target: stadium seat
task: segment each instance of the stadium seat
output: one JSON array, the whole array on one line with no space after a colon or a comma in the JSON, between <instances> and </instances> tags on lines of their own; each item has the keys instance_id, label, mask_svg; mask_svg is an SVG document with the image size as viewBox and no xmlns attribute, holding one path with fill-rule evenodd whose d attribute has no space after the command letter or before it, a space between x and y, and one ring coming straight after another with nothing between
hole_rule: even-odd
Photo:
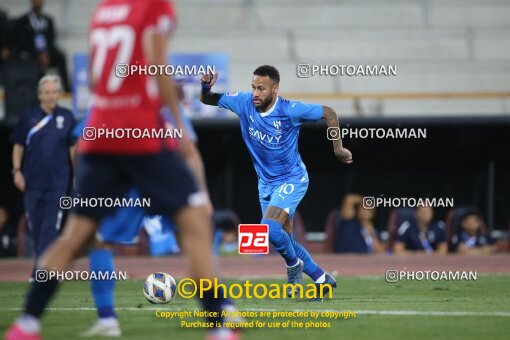
<instances>
[{"instance_id":1,"label":"stadium seat","mask_svg":"<svg viewBox=\"0 0 510 340\"><path fill-rule=\"evenodd\" d=\"M457 247L456 240L459 231L460 225L460 221L463 215L470 211L478 211L477 207L471 206L459 206L461 207L452 208L448 213L446 218L445 229L445 234L449 252L455 252ZM482 217L481 219L481 233L487 233L487 227Z\"/></svg>"},{"instance_id":2,"label":"stadium seat","mask_svg":"<svg viewBox=\"0 0 510 340\"><path fill-rule=\"evenodd\" d=\"M4 69L5 107L7 122L13 124L17 123L20 116L26 109L38 105L37 90L37 86L41 70L36 62L18 62L10 61L4 65Z\"/></svg>"},{"instance_id":3,"label":"stadium seat","mask_svg":"<svg viewBox=\"0 0 510 340\"><path fill-rule=\"evenodd\" d=\"M335 226L337 222L340 218L340 209L336 208L330 211L326 219L325 228L326 237L325 239L323 251L327 253L332 253L333 251L334 240L335 232Z\"/></svg>"},{"instance_id":4,"label":"stadium seat","mask_svg":"<svg viewBox=\"0 0 510 340\"><path fill-rule=\"evenodd\" d=\"M407 220L415 220L415 208L396 208L391 211L390 216L388 221L388 225L387 229L389 234L389 239L388 250L391 254L393 252L393 248L397 238L398 229L403 222Z\"/></svg>"},{"instance_id":5,"label":"stadium seat","mask_svg":"<svg viewBox=\"0 0 510 340\"><path fill-rule=\"evenodd\" d=\"M31 239L29 236L28 223L25 214L22 214L18 222L16 236L16 257L26 257L33 256L33 248Z\"/></svg>"},{"instance_id":6,"label":"stadium seat","mask_svg":"<svg viewBox=\"0 0 510 340\"><path fill-rule=\"evenodd\" d=\"M510 252L510 219L509 222L508 227L506 231L507 233L507 237L503 239L497 241L496 244L498 252Z\"/></svg>"},{"instance_id":7,"label":"stadium seat","mask_svg":"<svg viewBox=\"0 0 510 340\"><path fill-rule=\"evenodd\" d=\"M149 254L148 236L144 228L141 229L138 235L136 243L132 244L116 244L114 247L114 252L116 256L145 256Z\"/></svg>"},{"instance_id":8,"label":"stadium seat","mask_svg":"<svg viewBox=\"0 0 510 340\"><path fill-rule=\"evenodd\" d=\"M502 247L502 251L505 251L510 252L510 218L509 220L508 227L507 231L508 235L505 241L505 242Z\"/></svg>"},{"instance_id":9,"label":"stadium seat","mask_svg":"<svg viewBox=\"0 0 510 340\"><path fill-rule=\"evenodd\" d=\"M305 1L277 3L273 1L219 0L211 3L200 0L180 0L175 2L181 18L171 49L175 52L184 53L220 52L229 54L229 88L233 90L248 89L249 78L254 66L262 60L278 67L282 73L282 93L307 92L315 93L328 92L360 93L383 92L491 92L506 91L510 85L510 70L506 63L510 54L510 45L507 40L510 6L502 1L472 4L466 7L460 3L435 1L426 6L398 1L368 2L342 2L322 1L315 3ZM56 0L47 2L46 9L54 18L57 27L60 47L66 52L69 66L72 71L73 55L78 52L85 53L87 49L88 20L99 0ZM465 114L474 115L483 112L500 115L506 106L500 100L492 98L474 98L470 100L384 100L384 112L394 115ZM303 80L295 76L296 63L345 64L394 64L398 64L398 77L312 77ZM27 4L16 0L5 0L11 17L16 17L27 11ZM320 101L336 108L344 114L351 115L355 112L342 101ZM367 114L378 113L378 109L368 101L363 101ZM272 52L268 55L256 46L264 46ZM303 20L302 13L307 11L315 13Z\"/></svg>"}]
</instances>

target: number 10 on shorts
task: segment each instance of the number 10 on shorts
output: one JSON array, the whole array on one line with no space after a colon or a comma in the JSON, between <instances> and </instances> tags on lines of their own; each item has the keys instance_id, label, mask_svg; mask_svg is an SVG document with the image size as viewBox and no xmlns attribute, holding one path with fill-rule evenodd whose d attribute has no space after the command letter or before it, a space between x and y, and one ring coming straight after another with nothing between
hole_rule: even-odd
<instances>
[{"instance_id":1,"label":"number 10 on shorts","mask_svg":"<svg viewBox=\"0 0 510 340\"><path fill-rule=\"evenodd\" d=\"M269 254L269 247L268 224L240 224L238 228L238 248L239 254Z\"/></svg>"}]
</instances>

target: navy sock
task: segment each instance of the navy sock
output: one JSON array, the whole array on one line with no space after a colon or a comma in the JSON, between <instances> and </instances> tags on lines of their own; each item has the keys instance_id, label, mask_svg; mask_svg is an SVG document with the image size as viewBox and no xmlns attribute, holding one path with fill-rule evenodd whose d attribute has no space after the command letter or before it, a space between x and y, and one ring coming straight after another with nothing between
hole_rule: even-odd
<instances>
[{"instance_id":1,"label":"navy sock","mask_svg":"<svg viewBox=\"0 0 510 340\"><path fill-rule=\"evenodd\" d=\"M271 243L285 260L288 267L297 264L298 260L295 251L293 247L289 236L283 229L282 224L277 221L269 219L262 219L261 223L269 225L269 240Z\"/></svg>"},{"instance_id":2,"label":"navy sock","mask_svg":"<svg viewBox=\"0 0 510 340\"><path fill-rule=\"evenodd\" d=\"M92 293L99 317L100 318L116 317L114 310L114 298L115 280L91 280ZM113 251L108 249L94 249L89 252L90 264L90 273L95 272L96 277L103 276L111 277L111 274L114 270Z\"/></svg>"},{"instance_id":3,"label":"navy sock","mask_svg":"<svg viewBox=\"0 0 510 340\"><path fill-rule=\"evenodd\" d=\"M208 316L207 318L208 322L214 322L215 327L219 324L215 323L218 322L221 326L223 322L223 317L221 317L222 309L223 306L229 304L233 304L224 297L224 291L222 287L218 287L217 292L217 297L215 297L215 290L208 290L203 292L203 297L200 299L202 304L205 311L212 312L217 312L219 316L217 317L212 317Z\"/></svg>"},{"instance_id":4,"label":"navy sock","mask_svg":"<svg viewBox=\"0 0 510 340\"><path fill-rule=\"evenodd\" d=\"M59 281L55 279L51 279L44 282L40 282L36 281L32 282L26 300L25 309L25 313L39 319L40 315L41 316L48 304L48 303L54 295L58 287Z\"/></svg>"},{"instance_id":5,"label":"navy sock","mask_svg":"<svg viewBox=\"0 0 510 340\"><path fill-rule=\"evenodd\" d=\"M304 263L304 267L303 271L310 277L315 281L325 273L314 261L311 256L305 248L291 236L291 241L292 245L295 250L296 254Z\"/></svg>"}]
</instances>

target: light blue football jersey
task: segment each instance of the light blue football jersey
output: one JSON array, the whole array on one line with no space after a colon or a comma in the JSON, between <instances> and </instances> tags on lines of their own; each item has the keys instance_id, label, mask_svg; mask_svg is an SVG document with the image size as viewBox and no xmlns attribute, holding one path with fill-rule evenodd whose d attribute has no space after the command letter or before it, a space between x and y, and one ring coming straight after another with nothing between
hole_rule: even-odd
<instances>
[{"instance_id":1,"label":"light blue football jersey","mask_svg":"<svg viewBox=\"0 0 510 340\"><path fill-rule=\"evenodd\" d=\"M305 104L298 101L293 101L278 97L274 105L266 112L258 112L254 105L251 92L235 92L222 94L218 103L219 107L230 110L239 116L242 135L250 153L259 180L267 184L276 185L291 181L299 181L308 180L308 175L304 164L301 159L298 149L298 141L301 123L317 121L322 118L323 110L322 105L310 104Z\"/></svg>"}]
</instances>

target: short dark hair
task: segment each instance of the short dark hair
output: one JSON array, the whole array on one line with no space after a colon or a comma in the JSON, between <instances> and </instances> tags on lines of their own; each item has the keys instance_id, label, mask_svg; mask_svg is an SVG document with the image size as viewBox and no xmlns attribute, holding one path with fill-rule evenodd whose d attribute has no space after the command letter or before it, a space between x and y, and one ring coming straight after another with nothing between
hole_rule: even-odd
<instances>
[{"instance_id":1,"label":"short dark hair","mask_svg":"<svg viewBox=\"0 0 510 340\"><path fill-rule=\"evenodd\" d=\"M280 76L279 72L274 66L268 65L263 65L258 67L257 67L253 73L254 75L263 76L267 76L277 84L279 84L280 80Z\"/></svg>"},{"instance_id":2,"label":"short dark hair","mask_svg":"<svg viewBox=\"0 0 510 340\"><path fill-rule=\"evenodd\" d=\"M479 219L481 219L481 215L480 214L477 210L473 209L470 209L461 216L460 221L461 223L466 219L472 216L477 217Z\"/></svg>"}]
</instances>

